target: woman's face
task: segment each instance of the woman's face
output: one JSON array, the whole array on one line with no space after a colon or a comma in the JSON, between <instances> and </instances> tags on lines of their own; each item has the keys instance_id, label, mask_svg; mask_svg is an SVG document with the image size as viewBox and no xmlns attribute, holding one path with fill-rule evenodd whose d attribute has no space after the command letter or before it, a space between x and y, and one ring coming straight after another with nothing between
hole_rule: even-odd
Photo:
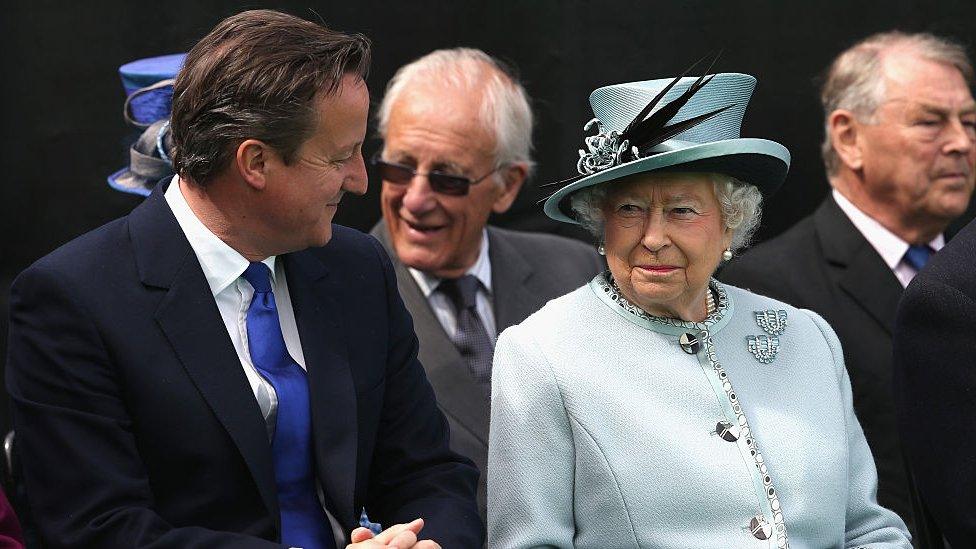
<instances>
[{"instance_id":1,"label":"woman's face","mask_svg":"<svg viewBox=\"0 0 976 549\"><path fill-rule=\"evenodd\" d=\"M706 174L663 174L640 175L629 181L612 183L603 207L605 223L604 242L608 266L624 297L650 314L700 322L705 316L705 293L709 279L731 241L733 231L725 226L712 183Z\"/></svg>"}]
</instances>

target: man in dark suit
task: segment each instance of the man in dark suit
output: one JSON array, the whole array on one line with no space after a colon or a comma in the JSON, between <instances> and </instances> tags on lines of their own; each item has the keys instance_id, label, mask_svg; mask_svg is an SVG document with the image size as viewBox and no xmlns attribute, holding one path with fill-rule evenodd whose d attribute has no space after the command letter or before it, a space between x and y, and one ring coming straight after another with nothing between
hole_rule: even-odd
<instances>
[{"instance_id":1,"label":"man in dark suit","mask_svg":"<svg viewBox=\"0 0 976 549\"><path fill-rule=\"evenodd\" d=\"M897 433L891 381L891 337L898 299L915 273L944 242L944 231L950 222L965 211L973 189L975 111L970 89L973 72L963 47L928 34L886 33L870 37L842 53L830 68L822 92L826 131L823 152L832 191L818 209L784 234L760 245L727 266L720 275L720 279L819 313L832 325L842 343L854 394L854 406L876 461L879 477L878 502L899 513L909 526L913 526L910 488Z\"/></svg>"},{"instance_id":2,"label":"man in dark suit","mask_svg":"<svg viewBox=\"0 0 976 549\"><path fill-rule=\"evenodd\" d=\"M451 427L451 448L473 460L482 470L478 501L483 517L486 511L485 496L491 359L496 335L526 318L550 300L583 285L604 267L591 246L557 236L514 232L487 226L489 214L507 211L531 170L532 115L524 89L503 65L478 49L438 50L401 68L389 84L379 112L379 128L385 144L376 164L383 179L382 202L383 220L372 230L393 257L399 290L414 319L420 343L420 358Z\"/></svg>"},{"instance_id":3,"label":"man in dark suit","mask_svg":"<svg viewBox=\"0 0 976 549\"><path fill-rule=\"evenodd\" d=\"M28 268L13 285L7 374L28 500L42 538L50 547L271 548L398 547L439 548L431 538L447 547L480 547L484 538L474 499L477 473L471 462L448 450L449 429L416 357L417 340L396 289L393 267L375 239L330 223L344 192L363 194L367 182L361 148L370 99L363 78L369 62L369 41L277 12L253 10L225 19L191 50L175 84L172 123L177 177L160 183L148 199L127 216L72 241ZM364 507L372 520L393 526L377 536L355 526Z\"/></svg>"},{"instance_id":4,"label":"man in dark suit","mask_svg":"<svg viewBox=\"0 0 976 549\"><path fill-rule=\"evenodd\" d=\"M905 455L913 471L917 488L934 520L953 548L970 547L976 539L976 395L976 278L976 222L970 222L929 264L908 286L899 306L894 336L894 376L895 394Z\"/></svg>"}]
</instances>

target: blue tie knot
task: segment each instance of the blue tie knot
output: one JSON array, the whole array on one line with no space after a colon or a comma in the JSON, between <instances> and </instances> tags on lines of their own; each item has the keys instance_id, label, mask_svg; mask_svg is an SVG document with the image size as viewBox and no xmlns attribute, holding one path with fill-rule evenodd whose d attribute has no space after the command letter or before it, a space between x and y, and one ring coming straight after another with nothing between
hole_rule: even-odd
<instances>
[{"instance_id":1,"label":"blue tie knot","mask_svg":"<svg viewBox=\"0 0 976 549\"><path fill-rule=\"evenodd\" d=\"M272 291L270 279L270 270L267 265L262 262L251 262L242 275L251 285L256 293L267 293Z\"/></svg>"},{"instance_id":2,"label":"blue tie knot","mask_svg":"<svg viewBox=\"0 0 976 549\"><path fill-rule=\"evenodd\" d=\"M921 270L927 263L935 251L929 245L910 245L904 256L904 261L911 266L917 271Z\"/></svg>"}]
</instances>

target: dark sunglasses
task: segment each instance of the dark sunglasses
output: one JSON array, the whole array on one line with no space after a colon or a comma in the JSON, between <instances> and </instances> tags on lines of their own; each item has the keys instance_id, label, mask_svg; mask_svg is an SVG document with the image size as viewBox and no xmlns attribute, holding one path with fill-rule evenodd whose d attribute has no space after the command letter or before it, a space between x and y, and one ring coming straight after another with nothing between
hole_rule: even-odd
<instances>
[{"instance_id":1,"label":"dark sunglasses","mask_svg":"<svg viewBox=\"0 0 976 549\"><path fill-rule=\"evenodd\" d=\"M409 184L416 175L423 175L427 177L432 190L438 193L455 196L463 196L468 194L470 186L479 183L500 169L501 165L496 167L482 176L473 180L467 177L434 171L426 173L419 172L409 166L382 160L379 153L372 158L371 163L377 170L382 180L393 184L402 185Z\"/></svg>"}]
</instances>

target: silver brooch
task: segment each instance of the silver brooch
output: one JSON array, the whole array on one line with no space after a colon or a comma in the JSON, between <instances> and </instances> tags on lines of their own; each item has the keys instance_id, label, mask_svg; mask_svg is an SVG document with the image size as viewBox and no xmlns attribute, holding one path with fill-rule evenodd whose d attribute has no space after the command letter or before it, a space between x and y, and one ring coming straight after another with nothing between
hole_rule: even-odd
<instances>
[{"instance_id":1,"label":"silver brooch","mask_svg":"<svg viewBox=\"0 0 976 549\"><path fill-rule=\"evenodd\" d=\"M772 363L775 359L779 349L779 339L775 336L762 335L754 336L751 335L747 337L747 348L760 363L767 364Z\"/></svg>"},{"instance_id":2,"label":"silver brooch","mask_svg":"<svg viewBox=\"0 0 976 549\"><path fill-rule=\"evenodd\" d=\"M763 331L772 336L778 336L783 334L788 324L787 315L786 310L773 310L758 311L754 312L755 318L758 325Z\"/></svg>"}]
</instances>

